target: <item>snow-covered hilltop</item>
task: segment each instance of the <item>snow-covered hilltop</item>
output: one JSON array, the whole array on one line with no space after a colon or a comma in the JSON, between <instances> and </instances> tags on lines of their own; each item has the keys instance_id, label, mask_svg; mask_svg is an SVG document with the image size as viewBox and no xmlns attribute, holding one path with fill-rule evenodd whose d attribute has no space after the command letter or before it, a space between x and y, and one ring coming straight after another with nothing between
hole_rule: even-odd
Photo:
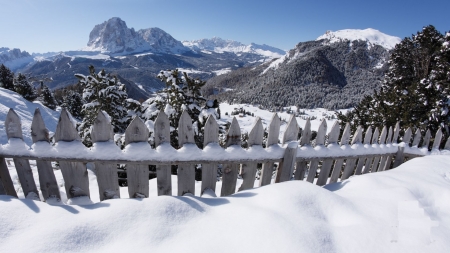
<instances>
[{"instance_id":1,"label":"snow-covered hilltop","mask_svg":"<svg viewBox=\"0 0 450 253\"><path fill-rule=\"evenodd\" d=\"M360 40L367 41L369 45L379 45L389 50L394 48L396 44L398 44L401 40L399 37L387 35L377 30L370 28L368 28L363 30L359 29L347 29L336 31L328 31L323 35L319 36L316 40L320 40L324 39L329 40L329 43L340 42L338 41L347 40L352 41L356 40Z\"/></svg>"},{"instance_id":2,"label":"snow-covered hilltop","mask_svg":"<svg viewBox=\"0 0 450 253\"><path fill-rule=\"evenodd\" d=\"M284 55L286 52L280 49L270 46L264 44L260 45L253 43L246 45L240 42L235 41L231 40L226 40L218 37L214 37L210 39L202 39L190 41L182 41L183 45L189 48L194 51L207 53L212 52L219 53L228 52L237 54L242 53L251 53L260 55L265 56L271 58L278 58Z\"/></svg>"},{"instance_id":3,"label":"snow-covered hilltop","mask_svg":"<svg viewBox=\"0 0 450 253\"><path fill-rule=\"evenodd\" d=\"M149 51L157 53L180 54L189 51L181 42L175 39L169 34L158 28L153 28L143 29L136 32L133 28L128 28L125 22L118 17L114 17L105 22L94 27L89 36L89 41L86 48L82 49L89 51L99 51L103 53L116 54L122 54L122 55L140 52Z\"/></svg>"}]
</instances>

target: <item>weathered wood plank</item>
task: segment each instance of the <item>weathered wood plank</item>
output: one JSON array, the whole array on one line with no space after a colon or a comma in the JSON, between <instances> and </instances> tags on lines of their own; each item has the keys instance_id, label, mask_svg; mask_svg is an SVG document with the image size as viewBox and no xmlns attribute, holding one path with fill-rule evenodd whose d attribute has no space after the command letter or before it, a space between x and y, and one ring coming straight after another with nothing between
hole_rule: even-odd
<instances>
[{"instance_id":1,"label":"weathered wood plank","mask_svg":"<svg viewBox=\"0 0 450 253\"><path fill-rule=\"evenodd\" d=\"M284 182L285 181L289 181L291 178L295 164L296 157L298 145L298 143L299 142L293 141L288 144L287 145L282 162L282 164L280 161L279 172L280 172L280 168L282 173L281 173L277 173L276 183Z\"/></svg>"},{"instance_id":2,"label":"weathered wood plank","mask_svg":"<svg viewBox=\"0 0 450 253\"><path fill-rule=\"evenodd\" d=\"M305 126L302 132L302 135L300 139L300 146L310 145L311 135L312 137L311 124L309 117L305 123ZM305 172L307 169L308 161L299 161L301 162L297 162L294 177L295 180L303 180L305 176Z\"/></svg>"},{"instance_id":3,"label":"weathered wood plank","mask_svg":"<svg viewBox=\"0 0 450 253\"><path fill-rule=\"evenodd\" d=\"M345 180L349 178L353 173L354 175L355 166L357 159L347 159L346 162L343 173L341 177L341 180ZM363 127L359 125L355 133L351 142L351 145L358 144L360 144L362 140Z\"/></svg>"},{"instance_id":4,"label":"weathered wood plank","mask_svg":"<svg viewBox=\"0 0 450 253\"><path fill-rule=\"evenodd\" d=\"M325 143L325 138L327 130L327 124L325 119L322 119L322 120L319 126L316 137L316 146L323 146ZM311 161L309 171L308 170L307 182L313 183L315 177L316 177L318 166L320 161L318 160L313 160L315 161Z\"/></svg>"},{"instance_id":5,"label":"weathered wood plank","mask_svg":"<svg viewBox=\"0 0 450 253\"><path fill-rule=\"evenodd\" d=\"M415 133L414 138L412 143L412 147L414 147L415 145L417 148L421 140L422 136L420 129L417 129Z\"/></svg>"},{"instance_id":6,"label":"weathered wood plank","mask_svg":"<svg viewBox=\"0 0 450 253\"><path fill-rule=\"evenodd\" d=\"M444 147L445 150L450 150L450 137L448 137Z\"/></svg>"},{"instance_id":7,"label":"weathered wood plank","mask_svg":"<svg viewBox=\"0 0 450 253\"><path fill-rule=\"evenodd\" d=\"M120 191L118 183L117 165L109 163L95 162L95 167L97 179L99 190L100 201L115 198L120 198ZM113 141L113 128L109 119L110 118L101 111L100 110L94 122L91 133L91 139L95 146L95 142L96 143Z\"/></svg>"},{"instance_id":8,"label":"weathered wood plank","mask_svg":"<svg viewBox=\"0 0 450 253\"><path fill-rule=\"evenodd\" d=\"M399 133L400 131L400 126L399 122L397 122L394 129L393 136L389 143L393 143L397 144L398 140ZM388 155L387 158L384 168L384 170L386 170L390 169L391 163L393 163L393 155ZM398 152L397 153L398 155Z\"/></svg>"},{"instance_id":9,"label":"weathered wood plank","mask_svg":"<svg viewBox=\"0 0 450 253\"><path fill-rule=\"evenodd\" d=\"M178 196L182 196L188 193L195 195L195 164L179 164L177 172L178 176ZM194 132L192 124L192 120L189 115L185 109L182 114L179 120L178 129L178 145L181 149L185 144L191 144L195 145Z\"/></svg>"},{"instance_id":10,"label":"weathered wood plank","mask_svg":"<svg viewBox=\"0 0 450 253\"><path fill-rule=\"evenodd\" d=\"M431 137L431 133L429 129L427 129L427 130L424 137L423 142L421 146L421 148L428 148L429 146L430 141Z\"/></svg>"},{"instance_id":11,"label":"weathered wood plank","mask_svg":"<svg viewBox=\"0 0 450 253\"><path fill-rule=\"evenodd\" d=\"M266 146L266 148L268 148L272 145L274 145L278 144L278 140L280 131L280 120L277 114L275 112L272 118L268 130L268 136ZM274 162L267 162L262 164L262 166L259 185L262 186L270 184L271 182L273 172Z\"/></svg>"},{"instance_id":12,"label":"weathered wood plank","mask_svg":"<svg viewBox=\"0 0 450 253\"><path fill-rule=\"evenodd\" d=\"M360 175L365 164L367 159L369 159L366 157L362 157L358 159L358 163L355 171L355 175ZM372 130L370 126L369 126L366 131L364 138L363 144L369 145L371 140L372 134Z\"/></svg>"},{"instance_id":13,"label":"weathered wood plank","mask_svg":"<svg viewBox=\"0 0 450 253\"><path fill-rule=\"evenodd\" d=\"M372 173L372 163L374 160L374 158L372 157L366 159L366 161L364 167L363 174L365 174L371 171ZM371 144L377 144L378 142L379 132L378 128L375 128L374 132L373 132ZM377 162L378 164L378 159Z\"/></svg>"},{"instance_id":14,"label":"weathered wood plank","mask_svg":"<svg viewBox=\"0 0 450 253\"><path fill-rule=\"evenodd\" d=\"M317 181L317 185L322 186L326 184L330 173L331 167L333 164L334 159L325 159L322 165L322 167ZM336 145L337 142L339 137L340 131L340 127L339 122L336 121L333 125L329 134L328 139L328 145Z\"/></svg>"},{"instance_id":15,"label":"weathered wood plank","mask_svg":"<svg viewBox=\"0 0 450 253\"><path fill-rule=\"evenodd\" d=\"M159 146L163 143L170 143L170 124L169 119L166 114L162 111L160 111L155 121L154 126L154 131L155 147ZM157 186L158 196L165 195L171 196L172 194L171 169L171 165L156 165L157 181ZM206 136L206 129L205 134Z\"/></svg>"},{"instance_id":16,"label":"weathered wood plank","mask_svg":"<svg viewBox=\"0 0 450 253\"><path fill-rule=\"evenodd\" d=\"M279 164L277 173L275 181L277 183L286 181L290 180L291 177L293 172L293 164L291 168L290 165L291 167L291 160L290 162L291 156L290 157L292 151L293 153L293 147L289 148L291 149L286 149L284 157ZM298 133L299 129L297 121L293 114L292 114L288 123L282 139L282 144L288 144L289 142L297 140L298 136ZM286 165L285 162L285 158L289 159L287 160L286 161ZM297 150L295 147L295 151Z\"/></svg>"},{"instance_id":17,"label":"weathered wood plank","mask_svg":"<svg viewBox=\"0 0 450 253\"><path fill-rule=\"evenodd\" d=\"M222 183L221 196L227 196L235 193L236 188L237 178L239 168L239 164L233 163L231 164L224 164L223 166ZM226 146L227 148L233 145L236 145L240 147L241 143L241 134L240 127L235 117L234 117L231 124L227 134Z\"/></svg>"},{"instance_id":18,"label":"weathered wood plank","mask_svg":"<svg viewBox=\"0 0 450 253\"><path fill-rule=\"evenodd\" d=\"M2 183L3 188L6 195L9 195L18 198L18 197L13 184L5 159L6 158L0 157L0 179Z\"/></svg>"},{"instance_id":19,"label":"weathered wood plank","mask_svg":"<svg viewBox=\"0 0 450 253\"><path fill-rule=\"evenodd\" d=\"M439 128L436 133L433 145L433 149L435 149L439 150L439 147L443 136L441 128Z\"/></svg>"},{"instance_id":20,"label":"weathered wood plank","mask_svg":"<svg viewBox=\"0 0 450 253\"><path fill-rule=\"evenodd\" d=\"M404 161L404 150L405 148L401 146L398 147L398 152L397 152L395 160L393 164L393 168L395 168L402 164Z\"/></svg>"},{"instance_id":21,"label":"weathered wood plank","mask_svg":"<svg viewBox=\"0 0 450 253\"><path fill-rule=\"evenodd\" d=\"M201 196L207 189L211 189L214 193L216 189L217 176L217 172L218 164L214 163L215 164L202 164L202 175L201 192ZM210 115L207 120L204 127L204 141L203 146L206 147L210 143L218 143L219 127L214 117Z\"/></svg>"},{"instance_id":22,"label":"weathered wood plank","mask_svg":"<svg viewBox=\"0 0 450 253\"><path fill-rule=\"evenodd\" d=\"M412 133L411 128L408 127L406 131L405 132L404 137L403 135L402 142L403 142L407 145L405 146L410 146Z\"/></svg>"},{"instance_id":23,"label":"weathered wood plank","mask_svg":"<svg viewBox=\"0 0 450 253\"><path fill-rule=\"evenodd\" d=\"M382 156L382 157L378 171L382 171L386 170L387 164L389 163L390 165L390 160L393 159L389 156ZM393 131L392 127L389 127L389 129L387 137L385 142L386 144L390 144L392 140Z\"/></svg>"},{"instance_id":24,"label":"weathered wood plank","mask_svg":"<svg viewBox=\"0 0 450 253\"><path fill-rule=\"evenodd\" d=\"M147 198L149 195L149 169L147 164L127 164L126 169L127 173L128 191L130 198ZM149 131L145 124L139 117L135 117L132 121L127 128L125 132L125 146L135 142L148 142Z\"/></svg>"},{"instance_id":25,"label":"weathered wood plank","mask_svg":"<svg viewBox=\"0 0 450 253\"><path fill-rule=\"evenodd\" d=\"M337 181L340 176L342 168L342 165L344 161L344 159L337 159L335 162L332 173L329 183L333 183L337 182ZM351 124L347 123L344 129L341 139L340 145L347 145L350 137L350 125Z\"/></svg>"},{"instance_id":26,"label":"weathered wood plank","mask_svg":"<svg viewBox=\"0 0 450 253\"><path fill-rule=\"evenodd\" d=\"M67 141L68 142L76 140L76 141L80 141L81 139L75 127L74 121L73 123L72 121L72 117L68 111L64 108L63 108L60 115L56 130L54 136L55 142L63 141Z\"/></svg>"},{"instance_id":27,"label":"weathered wood plank","mask_svg":"<svg viewBox=\"0 0 450 253\"><path fill-rule=\"evenodd\" d=\"M25 197L34 199L39 200L39 195L34 179L30 165L28 159L23 159L13 158L14 162L17 173L22 189L24 193ZM19 139L23 141L21 120L20 119L13 109L10 109L6 117L5 122L5 129L9 140L14 138Z\"/></svg>"},{"instance_id":28,"label":"weathered wood plank","mask_svg":"<svg viewBox=\"0 0 450 253\"><path fill-rule=\"evenodd\" d=\"M388 135L388 131L386 126L384 126L381 133L380 138L380 140L379 144L386 144L386 140ZM375 166L375 171L382 171L382 170L384 167L387 157L385 156L379 156L380 162L376 168Z\"/></svg>"},{"instance_id":29,"label":"weathered wood plank","mask_svg":"<svg viewBox=\"0 0 450 253\"><path fill-rule=\"evenodd\" d=\"M257 163L245 163L241 165L241 174L243 181L238 191L240 191L253 188L256 177L257 167ZM257 117L253 126L249 134L248 143L248 147L257 146L261 146L263 142L264 128L260 117Z\"/></svg>"},{"instance_id":30,"label":"weathered wood plank","mask_svg":"<svg viewBox=\"0 0 450 253\"><path fill-rule=\"evenodd\" d=\"M33 143L40 141L50 142L49 133L48 129L46 127L41 115L40 110L39 108L36 108L34 114L31 126L31 134Z\"/></svg>"}]
</instances>

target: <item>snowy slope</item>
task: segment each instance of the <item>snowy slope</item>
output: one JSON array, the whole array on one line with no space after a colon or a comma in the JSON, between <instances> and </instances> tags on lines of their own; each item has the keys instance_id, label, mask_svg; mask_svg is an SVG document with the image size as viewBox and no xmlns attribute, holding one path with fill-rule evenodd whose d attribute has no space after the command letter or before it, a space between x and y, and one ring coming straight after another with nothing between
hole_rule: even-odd
<instances>
[{"instance_id":1,"label":"snowy slope","mask_svg":"<svg viewBox=\"0 0 450 253\"><path fill-rule=\"evenodd\" d=\"M235 41L231 40L226 40L218 37L214 37L210 39L202 39L190 41L182 41L183 45L189 48L194 51L199 51L207 53L210 52L220 53L227 52L238 54L241 53L252 53L271 58L278 58L284 55L285 51L277 48L266 45L260 45L253 43L246 45L240 42Z\"/></svg>"},{"instance_id":2,"label":"snowy slope","mask_svg":"<svg viewBox=\"0 0 450 253\"><path fill-rule=\"evenodd\" d=\"M24 136L24 140L28 145L32 145L31 132L31 124L33 117L35 109L39 108L44 121L46 125L50 132L55 132L59 116L60 113L52 110L44 106L38 102L30 102L26 100L21 96L16 93L6 89L0 88L0 144L4 144L8 142L7 136L4 128L5 126L4 122L7 114L10 108L14 109L21 119L22 123L22 131Z\"/></svg>"},{"instance_id":3,"label":"snowy slope","mask_svg":"<svg viewBox=\"0 0 450 253\"><path fill-rule=\"evenodd\" d=\"M335 31L328 31L323 35L319 36L316 40L320 40L325 39L329 40L329 44L343 40L349 40L351 41L356 40L360 40L367 41L369 45L379 45L389 50L394 48L396 44L398 44L401 40L399 37L391 36L383 33L377 30L370 28L360 30L362 29L347 29Z\"/></svg>"},{"instance_id":4,"label":"snowy slope","mask_svg":"<svg viewBox=\"0 0 450 253\"><path fill-rule=\"evenodd\" d=\"M0 196L0 252L140 252L144 251L161 252L356 252L448 252L450 243L450 156L431 156L424 158L416 158L393 170L353 177L342 183L331 184L323 188L301 181L291 181L240 192L228 197L156 197L156 179L150 180L151 197L144 199L116 199L88 205L67 205L51 206L45 203L24 199L15 199L8 196ZM98 194L94 173L89 171L91 190L92 195ZM54 171L62 188L61 171ZM127 188L121 188L122 198L127 198ZM13 167L9 167L17 186L17 178ZM173 176L173 185L178 184Z\"/></svg>"}]
</instances>

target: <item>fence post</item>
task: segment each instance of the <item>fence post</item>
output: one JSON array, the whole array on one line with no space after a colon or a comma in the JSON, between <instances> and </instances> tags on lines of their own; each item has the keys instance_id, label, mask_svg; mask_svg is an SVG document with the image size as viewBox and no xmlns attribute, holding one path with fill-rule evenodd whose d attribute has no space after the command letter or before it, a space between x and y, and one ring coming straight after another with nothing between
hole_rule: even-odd
<instances>
[{"instance_id":1,"label":"fence post","mask_svg":"<svg viewBox=\"0 0 450 253\"><path fill-rule=\"evenodd\" d=\"M28 160L25 159L13 158L19 180L26 198L31 198L35 200L39 200L39 195L33 176L30 165ZM15 139L19 139L23 142L22 128L21 121L19 117L12 108L10 109L6 117L5 122L5 129L7 134L8 140Z\"/></svg>"},{"instance_id":2,"label":"fence post","mask_svg":"<svg viewBox=\"0 0 450 253\"><path fill-rule=\"evenodd\" d=\"M344 159L337 159L335 162L335 163L329 183L335 183L339 177L342 169L342 166ZM341 142L340 144L341 146L349 144L348 143L348 141L350 137L350 125L351 124L347 123L344 129L343 134L341 138Z\"/></svg>"},{"instance_id":3,"label":"fence post","mask_svg":"<svg viewBox=\"0 0 450 253\"><path fill-rule=\"evenodd\" d=\"M297 148L294 149L294 144L290 143L286 148L285 154L283 160L279 164L275 182L277 183L287 181L291 179L293 171L294 165L295 163L291 165L291 156L293 152L297 150ZM296 118L292 114L283 136L283 144L287 144L289 142L296 141L298 137L298 132L299 130ZM295 142L297 146L298 146L298 142ZM296 152L295 154L296 157Z\"/></svg>"},{"instance_id":4,"label":"fence post","mask_svg":"<svg viewBox=\"0 0 450 253\"><path fill-rule=\"evenodd\" d=\"M90 197L88 172L84 163L78 162L72 162L60 161L59 163L63 177L65 182L65 186L66 194L68 199L77 197L84 196ZM62 142L69 142L76 141L80 142L80 137L71 120L69 112L64 108L63 108L60 115L59 122L56 129L54 137L57 143Z\"/></svg>"},{"instance_id":5,"label":"fence post","mask_svg":"<svg viewBox=\"0 0 450 253\"><path fill-rule=\"evenodd\" d=\"M147 198L149 195L149 169L147 164L127 164L126 170L127 170L128 193L130 198ZM147 127L144 123L139 117L135 117L132 121L127 128L125 132L125 146L135 142L144 142L148 144L149 131Z\"/></svg>"},{"instance_id":6,"label":"fence post","mask_svg":"<svg viewBox=\"0 0 450 253\"><path fill-rule=\"evenodd\" d=\"M120 198L120 191L118 183L117 165L111 163L95 162L95 168L99 190L100 200L102 201L107 199ZM110 142L115 148L119 149L116 145L112 143L113 135L113 130L110 121L106 115L100 110L96 118L92 127L91 138L94 145L98 144L102 142Z\"/></svg>"},{"instance_id":7,"label":"fence post","mask_svg":"<svg viewBox=\"0 0 450 253\"><path fill-rule=\"evenodd\" d=\"M277 114L275 113L274 112L268 131L268 136L266 145L266 149L270 147L272 145L277 145L279 140L280 126L280 120ZM274 162L265 162L267 163L263 163L261 171L260 180L259 185L262 186L270 184L271 182L273 172Z\"/></svg>"},{"instance_id":8,"label":"fence post","mask_svg":"<svg viewBox=\"0 0 450 253\"><path fill-rule=\"evenodd\" d=\"M36 164L38 169L39 179L41 192L45 201L49 198L53 197L57 199L61 199L59 188L53 170L52 166L50 161L36 160ZM33 143L44 142L50 147L49 133L45 125L40 112L39 108L36 108L32 122L31 128L31 132Z\"/></svg>"},{"instance_id":9,"label":"fence post","mask_svg":"<svg viewBox=\"0 0 450 253\"><path fill-rule=\"evenodd\" d=\"M257 169L257 162L250 162L241 165L241 173L243 180L243 182L238 191L240 191L253 188L255 180ZM261 146L263 141L264 130L263 125L261 119L257 117L253 126L249 134L248 143L248 147L257 146Z\"/></svg>"},{"instance_id":10,"label":"fence post","mask_svg":"<svg viewBox=\"0 0 450 253\"><path fill-rule=\"evenodd\" d=\"M232 194L236 192L236 187L239 164L235 163L225 164L224 163L223 168L222 183L221 196L227 196ZM241 141L241 133L239 125L235 117L234 117L231 124L227 134L227 138L226 145L227 148L233 145L237 145L240 149Z\"/></svg>"},{"instance_id":11,"label":"fence post","mask_svg":"<svg viewBox=\"0 0 450 253\"><path fill-rule=\"evenodd\" d=\"M328 158L324 160L317 182L317 185L321 186L326 185L330 173L331 167L333 164L333 159L329 158ZM338 121L336 121L332 127L328 137L328 146L332 145L336 145L339 137L340 131L340 126Z\"/></svg>"},{"instance_id":12,"label":"fence post","mask_svg":"<svg viewBox=\"0 0 450 253\"><path fill-rule=\"evenodd\" d=\"M363 166L365 165L366 161L369 158L364 157L360 157L362 158L359 158L357 166L355 171L355 175L360 175L362 172ZM370 144L372 133L371 127L369 126L366 131L364 138L363 144L367 145L371 145Z\"/></svg>"},{"instance_id":13,"label":"fence post","mask_svg":"<svg viewBox=\"0 0 450 253\"><path fill-rule=\"evenodd\" d=\"M179 164L177 172L178 176L178 196L182 196L187 193L195 195L195 169L194 164ZM194 134L192 124L192 120L187 111L184 110L179 120L178 129L178 145L181 149L185 144L190 144L195 145Z\"/></svg>"},{"instance_id":14,"label":"fence post","mask_svg":"<svg viewBox=\"0 0 450 253\"><path fill-rule=\"evenodd\" d=\"M300 147L302 147L310 144L310 140L312 135L310 119L308 118L303 129L300 141ZM304 179L306 168L307 170L307 165L308 161L304 160L296 163L296 169L294 177L295 180L302 180Z\"/></svg>"},{"instance_id":15,"label":"fence post","mask_svg":"<svg viewBox=\"0 0 450 253\"><path fill-rule=\"evenodd\" d=\"M202 175L201 192L201 196L207 189L211 189L214 193L216 189L217 173L218 163L214 163L212 164L202 164ZM215 116L210 115L206 121L204 128L204 140L203 145L204 149L208 144L212 143L218 146L219 127L214 117Z\"/></svg>"},{"instance_id":16,"label":"fence post","mask_svg":"<svg viewBox=\"0 0 450 253\"><path fill-rule=\"evenodd\" d=\"M344 180L348 179L353 173L355 168L355 166L357 159L351 158L350 158L346 160L346 165L345 165L343 173L341 177L341 181ZM359 125L356 131L350 144L350 145L359 144L360 144L362 140L362 137L363 127Z\"/></svg>"},{"instance_id":17,"label":"fence post","mask_svg":"<svg viewBox=\"0 0 450 253\"><path fill-rule=\"evenodd\" d=\"M398 147L398 151L397 151L395 160L393 164L393 168L395 168L402 164L404 160L404 151L405 147L399 146Z\"/></svg>"},{"instance_id":18,"label":"fence post","mask_svg":"<svg viewBox=\"0 0 450 253\"><path fill-rule=\"evenodd\" d=\"M170 144L170 123L168 118L164 111L160 111L154 123L154 133L155 149L159 146L164 143ZM171 165L156 165L157 181L157 186L158 196L165 195L171 196L172 194L171 169Z\"/></svg>"},{"instance_id":19,"label":"fence post","mask_svg":"<svg viewBox=\"0 0 450 253\"><path fill-rule=\"evenodd\" d=\"M325 119L322 119L317 132L316 141L316 146L323 146L325 143L325 139L327 128L327 124ZM320 161L318 160L313 160L312 162L311 160L310 167L308 173L307 180L308 182L313 183L315 177L317 173L317 171L318 165Z\"/></svg>"}]
</instances>

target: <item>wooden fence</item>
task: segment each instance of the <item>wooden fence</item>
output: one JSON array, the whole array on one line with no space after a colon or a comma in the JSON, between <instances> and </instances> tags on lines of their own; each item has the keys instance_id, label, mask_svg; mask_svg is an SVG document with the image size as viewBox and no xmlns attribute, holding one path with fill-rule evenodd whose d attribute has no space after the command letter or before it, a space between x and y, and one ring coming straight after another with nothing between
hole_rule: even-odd
<instances>
[{"instance_id":1,"label":"wooden fence","mask_svg":"<svg viewBox=\"0 0 450 253\"><path fill-rule=\"evenodd\" d=\"M267 148L262 148L264 131L261 119L257 118L248 138L248 149L241 148L241 132L237 120L234 118L227 133L225 149L218 144L219 127L213 116L207 119L204 129L204 147L202 151L195 145L192 121L186 111L181 115L178 128L178 141L181 148L176 151L170 144L170 129L169 120L166 114L160 112L154 124L154 140L156 148L152 148L148 141L149 131L144 122L136 116L125 131L125 150L120 150L113 141L112 127L106 114L99 113L91 130L93 146L89 149L82 144L70 115L66 110L62 110L54 137L55 144L50 143L49 134L42 119L39 109L36 109L31 127L33 144L30 149L23 141L20 118L11 108L5 120L5 127L9 143L0 146L0 193L17 197L6 163L4 158L13 158L24 194L28 198L40 198L28 160L36 160L42 195L45 200L51 197L60 198L60 194L50 161L58 161L65 183L67 199L82 196L90 196L86 163L94 162L101 200L120 197L117 170L117 164L126 164L129 197L134 198L149 197L149 165L156 165L158 195L172 195L171 165L178 165L178 196L195 192L195 164L202 164L201 194L207 189L215 191L217 178L217 166L221 163L223 168L221 196L225 196L235 193L238 175L244 179L238 190L253 189L258 163L262 165L259 186L270 185L274 171L274 163L278 163L275 180L276 183L293 179L307 181L321 186L349 178L350 176L381 171L396 167L404 162L405 158L427 155L431 137L429 130L422 139L420 131L416 132L411 143L412 131L408 128L399 139L399 123L393 128L373 129L369 127L363 135L363 130L360 126L351 138L350 125L346 126L341 136L339 123L335 122L327 136L327 125L325 120L321 121L316 137L311 141L312 134L310 120L306 122L299 141L299 127L296 120L292 115L279 144L280 126L280 119L275 113L268 127ZM435 135L431 153L440 153L439 148L443 133L439 130ZM450 149L450 139L444 149Z\"/></svg>"}]
</instances>

